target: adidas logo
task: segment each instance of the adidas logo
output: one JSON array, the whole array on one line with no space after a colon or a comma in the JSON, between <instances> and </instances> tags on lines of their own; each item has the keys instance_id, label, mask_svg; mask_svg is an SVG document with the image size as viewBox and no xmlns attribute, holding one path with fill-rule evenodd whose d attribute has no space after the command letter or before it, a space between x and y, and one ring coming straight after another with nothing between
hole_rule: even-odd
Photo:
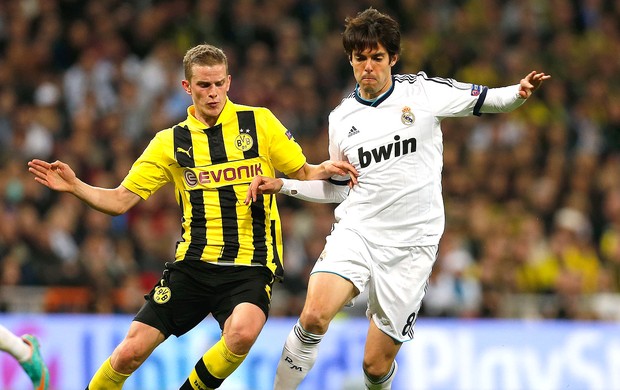
<instances>
[{"instance_id":1,"label":"adidas logo","mask_svg":"<svg viewBox=\"0 0 620 390\"><path fill-rule=\"evenodd\" d=\"M350 137L359 133L359 130L354 126L352 126L348 133L348 137Z\"/></svg>"}]
</instances>

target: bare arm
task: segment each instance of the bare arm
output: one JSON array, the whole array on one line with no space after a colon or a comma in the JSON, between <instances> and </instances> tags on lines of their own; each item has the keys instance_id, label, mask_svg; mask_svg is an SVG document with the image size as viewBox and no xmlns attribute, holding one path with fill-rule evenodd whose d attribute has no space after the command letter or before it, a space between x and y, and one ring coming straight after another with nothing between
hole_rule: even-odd
<instances>
[{"instance_id":1,"label":"bare arm","mask_svg":"<svg viewBox=\"0 0 620 390\"><path fill-rule=\"evenodd\" d=\"M299 180L315 180L328 179L334 176L349 176L353 184L357 183L358 171L347 161L339 161L327 160L318 165L313 165L306 163L299 170L288 175L291 178Z\"/></svg>"},{"instance_id":2,"label":"bare arm","mask_svg":"<svg viewBox=\"0 0 620 390\"><path fill-rule=\"evenodd\" d=\"M57 191L71 193L94 209L110 215L119 215L124 213L137 204L141 199L138 195L121 186L113 189L108 189L99 187L95 187L85 183L76 177L75 173L68 164L58 161L51 163L33 158L28 164L29 170L34 176L34 180L51 189Z\"/></svg>"}]
</instances>

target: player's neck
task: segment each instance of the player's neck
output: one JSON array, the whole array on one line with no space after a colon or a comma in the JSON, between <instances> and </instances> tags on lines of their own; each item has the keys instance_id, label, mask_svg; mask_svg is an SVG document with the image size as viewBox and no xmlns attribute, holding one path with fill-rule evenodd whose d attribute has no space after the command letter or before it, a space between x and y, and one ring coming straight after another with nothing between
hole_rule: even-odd
<instances>
[{"instance_id":1,"label":"player's neck","mask_svg":"<svg viewBox=\"0 0 620 390\"><path fill-rule=\"evenodd\" d=\"M369 98L371 97L366 97L362 95L359 85L357 85L355 92L358 96L361 99L369 103L373 103L380 99L388 92L389 92L390 88L375 97Z\"/></svg>"}]
</instances>

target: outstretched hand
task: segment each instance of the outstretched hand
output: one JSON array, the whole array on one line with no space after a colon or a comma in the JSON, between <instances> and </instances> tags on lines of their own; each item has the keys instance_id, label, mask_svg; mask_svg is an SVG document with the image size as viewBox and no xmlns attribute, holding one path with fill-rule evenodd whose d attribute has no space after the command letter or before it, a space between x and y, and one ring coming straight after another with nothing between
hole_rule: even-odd
<instances>
[{"instance_id":1,"label":"outstretched hand","mask_svg":"<svg viewBox=\"0 0 620 390\"><path fill-rule=\"evenodd\" d=\"M532 71L522 79L520 81L520 85L519 94L521 98L526 99L530 97L535 90L539 88L544 80L551 78L551 76L546 74L543 72Z\"/></svg>"},{"instance_id":2,"label":"outstretched hand","mask_svg":"<svg viewBox=\"0 0 620 390\"><path fill-rule=\"evenodd\" d=\"M34 176L34 180L53 190L64 192L71 192L73 189L77 180L75 172L71 169L69 165L58 160L52 163L37 159L34 159L28 162L28 169Z\"/></svg>"}]
</instances>

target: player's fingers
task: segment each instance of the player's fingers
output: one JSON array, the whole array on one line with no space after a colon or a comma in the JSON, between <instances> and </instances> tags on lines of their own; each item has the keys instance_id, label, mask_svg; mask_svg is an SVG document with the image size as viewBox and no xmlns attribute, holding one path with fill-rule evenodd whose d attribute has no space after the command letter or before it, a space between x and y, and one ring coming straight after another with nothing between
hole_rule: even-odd
<instances>
[{"instance_id":1,"label":"player's fingers","mask_svg":"<svg viewBox=\"0 0 620 390\"><path fill-rule=\"evenodd\" d=\"M34 175L35 179L44 177L44 175L43 175L39 172L33 168L29 168L29 172L30 172Z\"/></svg>"},{"instance_id":2,"label":"player's fingers","mask_svg":"<svg viewBox=\"0 0 620 390\"><path fill-rule=\"evenodd\" d=\"M34 159L30 161L29 160L28 165L34 165L38 166L49 167L50 165L51 164L47 162L39 159Z\"/></svg>"},{"instance_id":3,"label":"player's fingers","mask_svg":"<svg viewBox=\"0 0 620 390\"><path fill-rule=\"evenodd\" d=\"M256 201L256 194L257 188L260 182L260 176L255 176L257 177L254 177L250 184L248 188L247 197L246 195L245 203L246 205L250 203L250 201Z\"/></svg>"},{"instance_id":4,"label":"player's fingers","mask_svg":"<svg viewBox=\"0 0 620 390\"><path fill-rule=\"evenodd\" d=\"M357 182L357 178L359 174L353 165L348 162L344 162L344 165L343 165L340 173L338 173L342 176L344 176L348 175L351 179Z\"/></svg>"},{"instance_id":5,"label":"player's fingers","mask_svg":"<svg viewBox=\"0 0 620 390\"><path fill-rule=\"evenodd\" d=\"M49 186L46 180L42 179L38 177L35 177L34 180L39 183L45 186L49 187Z\"/></svg>"},{"instance_id":6,"label":"player's fingers","mask_svg":"<svg viewBox=\"0 0 620 390\"><path fill-rule=\"evenodd\" d=\"M357 177L359 174L356 169L352 164L348 163L347 164L347 169L350 175Z\"/></svg>"},{"instance_id":7,"label":"player's fingers","mask_svg":"<svg viewBox=\"0 0 620 390\"><path fill-rule=\"evenodd\" d=\"M244 204L248 206L252 199L252 195L251 190L249 187L246 196L244 200Z\"/></svg>"},{"instance_id":8,"label":"player's fingers","mask_svg":"<svg viewBox=\"0 0 620 390\"><path fill-rule=\"evenodd\" d=\"M63 163L61 161L57 160L50 164L49 163L49 168L52 169L57 169L61 168Z\"/></svg>"},{"instance_id":9,"label":"player's fingers","mask_svg":"<svg viewBox=\"0 0 620 390\"><path fill-rule=\"evenodd\" d=\"M28 170L33 174L39 177L45 177L48 170L48 169L45 168L38 165L31 165L33 166L29 166Z\"/></svg>"},{"instance_id":10,"label":"player's fingers","mask_svg":"<svg viewBox=\"0 0 620 390\"><path fill-rule=\"evenodd\" d=\"M33 172L44 171L48 169L48 167L33 160L34 161L29 162L28 165L30 171Z\"/></svg>"}]
</instances>

